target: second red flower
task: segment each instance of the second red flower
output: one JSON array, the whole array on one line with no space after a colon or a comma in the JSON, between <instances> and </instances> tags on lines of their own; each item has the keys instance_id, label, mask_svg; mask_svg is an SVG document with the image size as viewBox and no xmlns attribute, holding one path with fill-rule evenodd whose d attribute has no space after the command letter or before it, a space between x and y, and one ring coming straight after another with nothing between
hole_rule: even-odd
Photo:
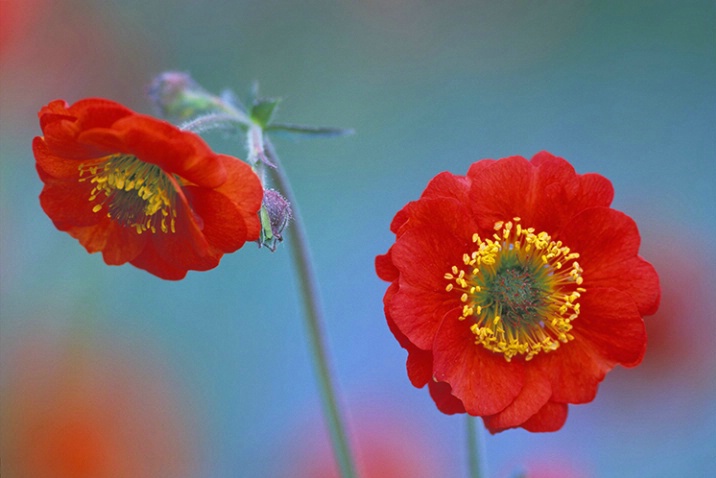
<instances>
[{"instance_id":1,"label":"second red flower","mask_svg":"<svg viewBox=\"0 0 716 478\"><path fill-rule=\"evenodd\" d=\"M33 147L37 169L44 186L40 199L41 205L57 228L73 236L91 253L101 251L106 263L112 265L130 263L162 278L174 280L183 278L189 270L207 270L217 266L223 254L236 251L247 241L258 240L260 228L258 213L263 193L262 185L250 166L234 158L214 153L199 136L152 117L138 114L117 103L101 99L84 99L70 106L58 99L40 110L39 117L43 136L34 138Z\"/></svg>"}]
</instances>

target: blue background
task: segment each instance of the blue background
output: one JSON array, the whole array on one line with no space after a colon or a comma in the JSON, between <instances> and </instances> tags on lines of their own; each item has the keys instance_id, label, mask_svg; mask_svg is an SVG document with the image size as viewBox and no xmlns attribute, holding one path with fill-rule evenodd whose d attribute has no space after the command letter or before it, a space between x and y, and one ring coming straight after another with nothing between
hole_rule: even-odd
<instances>
[{"instance_id":1,"label":"blue background","mask_svg":"<svg viewBox=\"0 0 716 478\"><path fill-rule=\"evenodd\" d=\"M34 170L30 141L40 132L35 113L50 100L102 96L151 114L145 90L152 77L165 70L186 71L212 92L230 87L243 97L255 79L265 95L285 97L278 115L282 121L355 128L357 134L348 138L293 142L277 137L274 142L292 180L310 238L325 305L327 334L337 381L354 430L397 416L426 453L415 457L440 468L442 476L466 476L463 417L440 415L425 391L412 388L404 371L405 355L385 326L381 300L386 287L374 274L373 260L391 245L390 220L405 203L418 197L430 178L444 169L463 175L474 160L548 151L568 159L580 173L597 172L611 179L616 191L614 206L636 219L642 233L642 253L661 272L667 311L652 318L667 339L651 343L642 367L610 373L593 404L572 406L565 428L550 435L514 430L486 438L490 476L505 476L536 461L563 463L579 476L620 477L709 476L716 473L716 393L714 311L716 136L716 8L711 1L494 2L394 0L332 1L32 1L5 33L0 76L1 347L6 350L29 331L71 332L79 322L115 344L148 348L166 364L192 426L189 432L196 436L198 476L290 476L321 434L319 402L290 258L285 243L274 254L250 244L207 273L191 273L182 282L165 282L130 266L106 267L99 255L89 255L70 236L56 231L36 200L42 186ZM211 134L207 138L218 150L244 157L242 143ZM6 14L13 2L0 2Z\"/></svg>"}]
</instances>

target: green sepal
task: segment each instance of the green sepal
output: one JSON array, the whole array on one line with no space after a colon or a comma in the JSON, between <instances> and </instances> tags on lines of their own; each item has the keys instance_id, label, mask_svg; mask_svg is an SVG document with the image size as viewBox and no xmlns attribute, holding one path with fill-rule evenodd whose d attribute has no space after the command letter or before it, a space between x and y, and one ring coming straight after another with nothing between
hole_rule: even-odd
<instances>
[{"instance_id":1,"label":"green sepal","mask_svg":"<svg viewBox=\"0 0 716 478\"><path fill-rule=\"evenodd\" d=\"M262 206L259 211L260 219L261 226L260 239L259 245L266 245L271 244L274 240L269 214L265 206Z\"/></svg>"},{"instance_id":2,"label":"green sepal","mask_svg":"<svg viewBox=\"0 0 716 478\"><path fill-rule=\"evenodd\" d=\"M254 100L251 110L250 115L251 120L257 124L264 130L269 124L273 116L278 105L283 100L280 98L260 98Z\"/></svg>"}]
</instances>

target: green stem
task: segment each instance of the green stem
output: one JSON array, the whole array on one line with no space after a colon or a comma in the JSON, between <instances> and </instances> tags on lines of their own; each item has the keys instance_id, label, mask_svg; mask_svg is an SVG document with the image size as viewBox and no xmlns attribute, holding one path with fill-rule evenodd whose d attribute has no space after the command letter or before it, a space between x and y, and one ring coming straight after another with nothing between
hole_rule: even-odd
<instances>
[{"instance_id":1,"label":"green stem","mask_svg":"<svg viewBox=\"0 0 716 478\"><path fill-rule=\"evenodd\" d=\"M336 395L328 360L323 330L323 317L318 286L305 230L291 186L278 157L268 137L264 137L265 143L265 151L275 166L268 169L273 179L292 206L293 218L292 236L289 242L295 263L304 304L305 317L314 363L318 377L325 416L327 420L334 452L343 478L353 478L357 477Z\"/></svg>"},{"instance_id":2,"label":"green stem","mask_svg":"<svg viewBox=\"0 0 716 478\"><path fill-rule=\"evenodd\" d=\"M476 418L466 413L466 423L467 443L469 462L469 474L470 478L486 478L487 474L485 470L485 456L483 446L482 427L476 427Z\"/></svg>"}]
</instances>

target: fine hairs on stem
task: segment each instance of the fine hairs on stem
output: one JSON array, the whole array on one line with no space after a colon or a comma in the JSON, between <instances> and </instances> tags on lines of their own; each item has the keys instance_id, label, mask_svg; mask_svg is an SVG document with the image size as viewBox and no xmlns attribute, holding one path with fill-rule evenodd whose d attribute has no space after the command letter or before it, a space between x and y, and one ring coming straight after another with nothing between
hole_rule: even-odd
<instances>
[{"instance_id":1,"label":"fine hairs on stem","mask_svg":"<svg viewBox=\"0 0 716 478\"><path fill-rule=\"evenodd\" d=\"M321 396L335 455L343 478L357 478L344 424L336 394L327 354L323 329L323 315L320 295L306 234L301 216L290 184L272 144L268 138L264 137L265 153L275 166L267 168L273 179L292 206L293 212L293 221L292 236L289 242L298 277L304 304L304 314L314 363L320 386Z\"/></svg>"}]
</instances>

